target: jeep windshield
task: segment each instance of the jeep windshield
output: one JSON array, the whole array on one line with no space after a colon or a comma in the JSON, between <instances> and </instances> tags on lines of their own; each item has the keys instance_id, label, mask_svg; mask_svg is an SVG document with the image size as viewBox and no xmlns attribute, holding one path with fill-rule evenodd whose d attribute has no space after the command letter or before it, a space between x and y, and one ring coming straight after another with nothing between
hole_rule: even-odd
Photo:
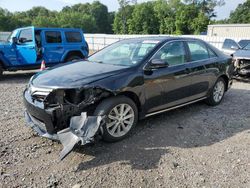
<instances>
[{"instance_id":1,"label":"jeep windshield","mask_svg":"<svg viewBox=\"0 0 250 188\"><path fill-rule=\"evenodd\" d=\"M17 31L18 30L15 30L11 32L6 41L8 42L12 42L12 39L15 35L16 37Z\"/></svg>"},{"instance_id":2,"label":"jeep windshield","mask_svg":"<svg viewBox=\"0 0 250 188\"><path fill-rule=\"evenodd\" d=\"M88 60L92 62L107 64L110 64L122 66L130 66L128 67L134 66L141 62L144 58L160 41L154 40L124 40L126 41L121 41L111 45L96 53L89 57Z\"/></svg>"}]
</instances>

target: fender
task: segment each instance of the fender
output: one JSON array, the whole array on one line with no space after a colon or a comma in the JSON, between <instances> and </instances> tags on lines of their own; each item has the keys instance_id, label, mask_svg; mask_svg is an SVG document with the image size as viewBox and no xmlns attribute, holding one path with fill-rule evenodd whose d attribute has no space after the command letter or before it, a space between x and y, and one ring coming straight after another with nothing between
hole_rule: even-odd
<instances>
[{"instance_id":1,"label":"fender","mask_svg":"<svg viewBox=\"0 0 250 188\"><path fill-rule=\"evenodd\" d=\"M74 52L80 52L84 57L88 57L88 55L86 51L87 50L78 49L76 50L66 50L66 51L62 57L60 61L63 62L64 62L65 58L67 57L69 53Z\"/></svg>"},{"instance_id":2,"label":"fender","mask_svg":"<svg viewBox=\"0 0 250 188\"><path fill-rule=\"evenodd\" d=\"M0 62L2 65L4 69L5 69L10 66L12 65L10 63L4 55L4 54L1 50L0 52Z\"/></svg>"}]
</instances>

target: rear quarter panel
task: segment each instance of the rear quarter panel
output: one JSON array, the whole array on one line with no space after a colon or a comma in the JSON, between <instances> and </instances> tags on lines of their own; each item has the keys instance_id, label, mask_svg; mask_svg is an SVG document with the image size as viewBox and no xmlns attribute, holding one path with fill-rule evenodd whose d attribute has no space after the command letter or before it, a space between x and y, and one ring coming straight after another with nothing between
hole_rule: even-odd
<instances>
[{"instance_id":1,"label":"rear quarter panel","mask_svg":"<svg viewBox=\"0 0 250 188\"><path fill-rule=\"evenodd\" d=\"M209 90L210 92L215 83L220 76L226 76L230 82L231 79L232 81L233 70L233 66L232 59L229 57L219 57L214 60L214 61L210 63L205 65L207 74L208 75L209 83Z\"/></svg>"}]
</instances>

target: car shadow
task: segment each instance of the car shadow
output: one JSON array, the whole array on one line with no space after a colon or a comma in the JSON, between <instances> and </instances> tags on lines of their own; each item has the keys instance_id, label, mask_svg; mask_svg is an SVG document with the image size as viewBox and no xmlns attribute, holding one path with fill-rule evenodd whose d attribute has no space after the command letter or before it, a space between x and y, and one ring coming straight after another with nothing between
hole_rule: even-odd
<instances>
[{"instance_id":1,"label":"car shadow","mask_svg":"<svg viewBox=\"0 0 250 188\"><path fill-rule=\"evenodd\" d=\"M250 116L248 112L249 106L241 96L244 95L248 95L250 100L250 94L249 90L231 89L225 96L223 101L219 106L213 107L207 106L205 103L201 102L155 116L143 120L139 122L131 136L119 142L113 143L109 143L99 142L93 146L77 147L73 151L82 154L86 154L82 156L83 161L78 166L77 171L87 170L96 167L105 165L116 162L120 162L121 165L130 165L132 169L144 170L157 168L160 163L161 165L161 157L164 155L171 155L171 148L175 147L182 148L191 148L209 146L233 136L238 133L248 129L250 129ZM86 161L85 156L87 155L92 156L90 160Z\"/></svg>"}]
</instances>

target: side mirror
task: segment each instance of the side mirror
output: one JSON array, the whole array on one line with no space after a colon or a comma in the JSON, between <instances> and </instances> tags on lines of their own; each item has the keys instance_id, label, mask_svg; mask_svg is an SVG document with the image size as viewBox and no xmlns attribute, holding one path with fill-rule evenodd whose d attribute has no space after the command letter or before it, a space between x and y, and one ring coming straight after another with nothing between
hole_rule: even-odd
<instances>
[{"instance_id":1,"label":"side mirror","mask_svg":"<svg viewBox=\"0 0 250 188\"><path fill-rule=\"evenodd\" d=\"M166 61L159 59L154 59L150 61L150 68L153 69L165 68L169 66L169 65Z\"/></svg>"},{"instance_id":2,"label":"side mirror","mask_svg":"<svg viewBox=\"0 0 250 188\"><path fill-rule=\"evenodd\" d=\"M25 38L19 38L18 41L20 43L24 43L28 40Z\"/></svg>"},{"instance_id":3,"label":"side mirror","mask_svg":"<svg viewBox=\"0 0 250 188\"><path fill-rule=\"evenodd\" d=\"M17 37L13 37L12 40L13 43L16 44L17 44L18 40L17 41Z\"/></svg>"},{"instance_id":4,"label":"side mirror","mask_svg":"<svg viewBox=\"0 0 250 188\"><path fill-rule=\"evenodd\" d=\"M232 45L231 48L231 49L236 50L240 49L238 48L240 47Z\"/></svg>"}]
</instances>

